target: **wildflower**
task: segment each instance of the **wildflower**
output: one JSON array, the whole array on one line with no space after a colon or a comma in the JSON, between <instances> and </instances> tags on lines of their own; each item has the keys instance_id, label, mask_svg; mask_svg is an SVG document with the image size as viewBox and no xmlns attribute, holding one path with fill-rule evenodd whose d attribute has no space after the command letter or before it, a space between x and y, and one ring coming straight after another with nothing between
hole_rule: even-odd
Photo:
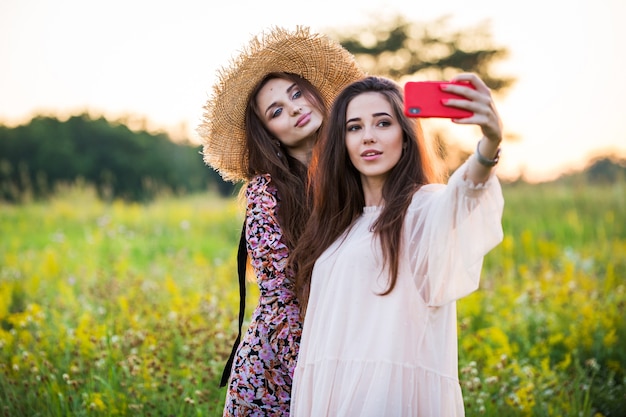
<instances>
[{"instance_id":1,"label":"wildflower","mask_svg":"<svg viewBox=\"0 0 626 417\"><path fill-rule=\"evenodd\" d=\"M476 362L474 361L472 361L468 363L468 365L462 368L461 371L462 374L467 374L476 375L477 373L476 366Z\"/></svg>"},{"instance_id":2,"label":"wildflower","mask_svg":"<svg viewBox=\"0 0 626 417\"><path fill-rule=\"evenodd\" d=\"M609 348L615 345L616 344L618 339L615 328L613 328L605 335L603 339L603 343L605 347Z\"/></svg>"},{"instance_id":3,"label":"wildflower","mask_svg":"<svg viewBox=\"0 0 626 417\"><path fill-rule=\"evenodd\" d=\"M600 367L596 359L594 358L589 358L585 363L585 365L593 371L597 372L600 368Z\"/></svg>"},{"instance_id":4,"label":"wildflower","mask_svg":"<svg viewBox=\"0 0 626 417\"><path fill-rule=\"evenodd\" d=\"M102 411L106 409L106 407L103 401L102 400L102 394L98 393L90 393L88 394L83 394L83 395L85 399L85 403L89 403L88 408L92 410Z\"/></svg>"},{"instance_id":5,"label":"wildflower","mask_svg":"<svg viewBox=\"0 0 626 417\"><path fill-rule=\"evenodd\" d=\"M499 380L498 376L490 376L485 379L485 382L489 385L497 384Z\"/></svg>"}]
</instances>

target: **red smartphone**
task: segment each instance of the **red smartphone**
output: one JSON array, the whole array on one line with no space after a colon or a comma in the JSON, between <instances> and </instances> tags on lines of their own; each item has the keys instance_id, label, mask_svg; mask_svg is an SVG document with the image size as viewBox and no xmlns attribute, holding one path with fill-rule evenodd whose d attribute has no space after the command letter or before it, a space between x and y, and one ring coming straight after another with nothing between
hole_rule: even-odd
<instances>
[{"instance_id":1,"label":"red smartphone","mask_svg":"<svg viewBox=\"0 0 626 417\"><path fill-rule=\"evenodd\" d=\"M443 105L443 100L452 98L457 99L465 99L464 97L443 91L440 85L449 84L456 84L474 88L472 84L468 82L418 81L410 81L405 84L404 91L404 110L406 115L410 117L433 118L465 118L474 115L470 111Z\"/></svg>"}]
</instances>

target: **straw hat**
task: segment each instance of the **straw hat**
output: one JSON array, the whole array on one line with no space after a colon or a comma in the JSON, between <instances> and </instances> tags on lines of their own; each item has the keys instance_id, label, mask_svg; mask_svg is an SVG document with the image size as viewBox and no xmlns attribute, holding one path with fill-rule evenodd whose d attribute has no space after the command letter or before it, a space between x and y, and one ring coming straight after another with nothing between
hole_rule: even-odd
<instances>
[{"instance_id":1,"label":"straw hat","mask_svg":"<svg viewBox=\"0 0 626 417\"><path fill-rule=\"evenodd\" d=\"M324 35L310 32L309 28L299 26L293 31L282 28L273 28L253 38L235 59L218 71L212 94L204 108L203 120L197 130L203 142L203 159L226 180L234 182L246 179L248 159L245 136L245 111L250 99L251 92L269 72L287 72L296 74L306 79L317 88L329 109L336 95L343 87L360 78L364 75L351 54L337 42Z\"/></svg>"}]
</instances>

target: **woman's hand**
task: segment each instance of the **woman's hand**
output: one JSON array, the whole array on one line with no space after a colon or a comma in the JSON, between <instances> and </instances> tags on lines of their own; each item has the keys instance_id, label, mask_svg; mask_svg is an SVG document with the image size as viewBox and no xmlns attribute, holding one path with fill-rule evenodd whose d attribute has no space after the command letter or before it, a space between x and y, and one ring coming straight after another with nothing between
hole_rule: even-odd
<instances>
[{"instance_id":1,"label":"woman's hand","mask_svg":"<svg viewBox=\"0 0 626 417\"><path fill-rule=\"evenodd\" d=\"M475 124L480 126L485 140L481 139L477 146L476 151L479 155L475 156L467 172L467 177L475 183L484 182L489 176L492 168L498 160L499 154L499 146L503 138L502 123L492 98L490 89L486 85L479 77L471 73L462 73L453 78L451 82L469 82L473 87L457 85L447 85L443 90L464 97L464 99L447 99L443 105L472 111L473 115L469 117L451 120L456 124Z\"/></svg>"},{"instance_id":2,"label":"woman's hand","mask_svg":"<svg viewBox=\"0 0 626 417\"><path fill-rule=\"evenodd\" d=\"M448 106L467 110L472 112L473 116L465 118L451 120L455 123L460 124L476 124L480 127L484 136L487 140L495 145L493 154L502 140L502 123L492 98L490 89L486 85L479 77L472 73L464 73L458 75L451 80L453 82L470 82L475 89L469 87L454 85L448 85L444 87L445 91L465 97L467 99L448 99L444 104ZM487 157L493 156L488 153Z\"/></svg>"}]
</instances>

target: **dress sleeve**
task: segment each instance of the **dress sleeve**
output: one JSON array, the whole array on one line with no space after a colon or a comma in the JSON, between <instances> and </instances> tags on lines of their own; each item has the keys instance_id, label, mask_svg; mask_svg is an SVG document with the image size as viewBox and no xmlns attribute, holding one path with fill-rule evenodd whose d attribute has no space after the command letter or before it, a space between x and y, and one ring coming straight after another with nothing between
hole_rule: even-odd
<instances>
[{"instance_id":1,"label":"dress sleeve","mask_svg":"<svg viewBox=\"0 0 626 417\"><path fill-rule=\"evenodd\" d=\"M246 211L246 232L247 248L251 264L258 279L261 280L265 277L273 277L277 271L284 271L289 251L282 238L282 231L277 220L278 199L276 189L272 186L270 176L256 176L248 185L246 191L247 206Z\"/></svg>"},{"instance_id":2,"label":"dress sleeve","mask_svg":"<svg viewBox=\"0 0 626 417\"><path fill-rule=\"evenodd\" d=\"M426 304L430 306L440 306L470 294L478 288L484 256L503 240L502 219L504 201L500 184L494 171L484 183L476 184L466 178L469 159L454 172L447 184L427 185L416 193L407 215L408 255L411 259L410 263L417 288Z\"/></svg>"}]
</instances>

